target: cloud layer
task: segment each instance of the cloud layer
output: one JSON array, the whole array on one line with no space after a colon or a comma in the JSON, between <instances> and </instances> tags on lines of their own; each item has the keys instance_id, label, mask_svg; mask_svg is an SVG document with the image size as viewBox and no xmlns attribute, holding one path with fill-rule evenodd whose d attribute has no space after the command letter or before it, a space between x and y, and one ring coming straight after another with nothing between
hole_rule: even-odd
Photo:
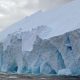
<instances>
[{"instance_id":1,"label":"cloud layer","mask_svg":"<svg viewBox=\"0 0 80 80\"><path fill-rule=\"evenodd\" d=\"M4 29L5 27L6 26L7 26L17 21L26 16L28 16L39 10L44 10L45 12L45 10L54 8L58 6L67 2L72 1L70 0L0 0L0 30Z\"/></svg>"}]
</instances>

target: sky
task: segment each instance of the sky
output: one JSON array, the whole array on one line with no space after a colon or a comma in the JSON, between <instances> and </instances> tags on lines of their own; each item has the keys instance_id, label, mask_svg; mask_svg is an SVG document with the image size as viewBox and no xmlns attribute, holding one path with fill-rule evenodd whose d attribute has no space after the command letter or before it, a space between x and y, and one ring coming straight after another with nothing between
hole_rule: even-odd
<instances>
[{"instance_id":1,"label":"sky","mask_svg":"<svg viewBox=\"0 0 80 80\"><path fill-rule=\"evenodd\" d=\"M57 8L61 5L71 1L73 0L0 0L0 31L4 30L6 27L20 20L26 16L29 16L34 13L40 10L44 11L52 9L56 9Z\"/></svg>"}]
</instances>

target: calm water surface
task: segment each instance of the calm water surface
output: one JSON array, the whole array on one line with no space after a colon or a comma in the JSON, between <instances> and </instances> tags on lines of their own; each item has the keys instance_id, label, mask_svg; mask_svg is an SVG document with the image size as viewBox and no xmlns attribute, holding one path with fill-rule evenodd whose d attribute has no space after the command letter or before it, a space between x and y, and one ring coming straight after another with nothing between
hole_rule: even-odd
<instances>
[{"instance_id":1,"label":"calm water surface","mask_svg":"<svg viewBox=\"0 0 80 80\"><path fill-rule=\"evenodd\" d=\"M54 75L46 76L48 75L44 76L38 75L37 76L35 75L31 75L19 74L21 75L17 74L12 74L4 73L0 73L0 80L80 80L80 76L58 76Z\"/></svg>"}]
</instances>

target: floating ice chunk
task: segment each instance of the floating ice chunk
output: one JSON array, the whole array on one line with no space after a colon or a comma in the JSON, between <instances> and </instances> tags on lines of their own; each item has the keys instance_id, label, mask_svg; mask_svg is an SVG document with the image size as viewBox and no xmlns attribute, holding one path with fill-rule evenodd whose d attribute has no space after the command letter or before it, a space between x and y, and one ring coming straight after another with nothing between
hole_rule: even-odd
<instances>
[{"instance_id":1,"label":"floating ice chunk","mask_svg":"<svg viewBox=\"0 0 80 80\"><path fill-rule=\"evenodd\" d=\"M63 69L58 71L58 75L72 75L72 73L70 69Z\"/></svg>"}]
</instances>

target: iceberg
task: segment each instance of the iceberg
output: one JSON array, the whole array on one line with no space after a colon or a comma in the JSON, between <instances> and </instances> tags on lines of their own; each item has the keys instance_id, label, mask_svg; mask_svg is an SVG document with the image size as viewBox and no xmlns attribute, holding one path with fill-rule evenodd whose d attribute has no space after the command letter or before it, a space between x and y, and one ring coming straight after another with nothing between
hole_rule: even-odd
<instances>
[{"instance_id":1,"label":"iceberg","mask_svg":"<svg viewBox=\"0 0 80 80\"><path fill-rule=\"evenodd\" d=\"M21 74L23 73L28 74L26 73L33 74L50 74L69 75L80 75L80 23L80 9L79 11L80 5L80 0L75 0L65 5L58 9L53 11L39 12L28 17L12 25L8 28L2 32L0 34L0 71L3 72L9 72Z\"/></svg>"}]
</instances>

